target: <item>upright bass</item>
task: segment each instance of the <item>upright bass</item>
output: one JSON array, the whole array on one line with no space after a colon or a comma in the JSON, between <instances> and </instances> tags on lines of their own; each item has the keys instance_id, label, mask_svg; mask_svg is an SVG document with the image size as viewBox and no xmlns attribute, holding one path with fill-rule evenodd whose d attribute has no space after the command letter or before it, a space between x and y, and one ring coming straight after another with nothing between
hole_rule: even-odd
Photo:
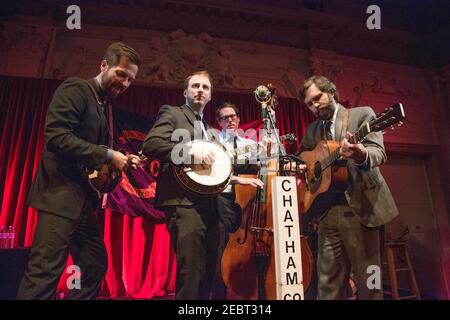
<instances>
[{"instance_id":1,"label":"upright bass","mask_svg":"<svg viewBox=\"0 0 450 320\"><path fill-rule=\"evenodd\" d=\"M261 162L260 168L257 173L257 178L264 182L264 187L255 189L249 186L236 185L236 200L242 209L242 220L240 228L230 236L222 258L222 276L227 289L227 294L229 299L264 300L276 300L276 285L273 226L271 180L278 175L278 156L276 157L269 157ZM264 124L264 131L267 135L271 134L270 120L274 124L270 111L276 106L275 88L269 84L267 87L261 86L255 91L255 96L262 105ZM305 237L301 236L301 249L303 273L303 288L307 289L311 281L313 271L314 259ZM280 145L280 154L285 155L284 147Z\"/></svg>"}]
</instances>

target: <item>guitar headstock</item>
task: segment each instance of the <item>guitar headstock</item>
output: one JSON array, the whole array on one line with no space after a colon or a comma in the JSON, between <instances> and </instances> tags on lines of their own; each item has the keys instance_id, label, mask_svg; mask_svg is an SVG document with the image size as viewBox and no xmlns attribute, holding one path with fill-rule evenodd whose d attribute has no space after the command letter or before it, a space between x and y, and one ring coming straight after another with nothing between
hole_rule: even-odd
<instances>
[{"instance_id":1,"label":"guitar headstock","mask_svg":"<svg viewBox=\"0 0 450 320\"><path fill-rule=\"evenodd\" d=\"M369 124L370 132L376 132L381 131L389 127L393 127L394 123L400 126L403 124L402 121L405 117L404 109L401 103L398 103L384 110L384 111L376 115L376 119L372 120Z\"/></svg>"},{"instance_id":2,"label":"guitar headstock","mask_svg":"<svg viewBox=\"0 0 450 320\"><path fill-rule=\"evenodd\" d=\"M297 140L296 136L292 133L290 133L280 136L280 140L286 142L286 144L291 144L296 142Z\"/></svg>"}]
</instances>

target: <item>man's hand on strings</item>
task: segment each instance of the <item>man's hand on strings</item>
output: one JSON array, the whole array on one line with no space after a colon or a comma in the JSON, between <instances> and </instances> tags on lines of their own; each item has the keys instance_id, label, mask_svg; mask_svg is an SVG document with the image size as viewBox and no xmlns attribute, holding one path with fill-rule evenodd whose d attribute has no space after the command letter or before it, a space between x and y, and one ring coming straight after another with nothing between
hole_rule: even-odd
<instances>
[{"instance_id":1,"label":"man's hand on strings","mask_svg":"<svg viewBox=\"0 0 450 320\"><path fill-rule=\"evenodd\" d=\"M345 137L342 141L340 150L341 158L344 159L353 159L358 162L360 163L365 161L366 159L367 154L367 150L364 145L360 143L354 144L350 143L349 140L353 135L349 132L347 132Z\"/></svg>"},{"instance_id":2,"label":"man's hand on strings","mask_svg":"<svg viewBox=\"0 0 450 320\"><path fill-rule=\"evenodd\" d=\"M126 170L128 167L128 157L122 153L118 151L114 151L113 156L111 163L113 167L113 168L119 171Z\"/></svg>"},{"instance_id":3,"label":"man's hand on strings","mask_svg":"<svg viewBox=\"0 0 450 320\"><path fill-rule=\"evenodd\" d=\"M128 156L127 154L128 159L127 161L128 165L135 169L137 169L137 168L142 162L141 158L138 156L133 154L129 154Z\"/></svg>"}]
</instances>

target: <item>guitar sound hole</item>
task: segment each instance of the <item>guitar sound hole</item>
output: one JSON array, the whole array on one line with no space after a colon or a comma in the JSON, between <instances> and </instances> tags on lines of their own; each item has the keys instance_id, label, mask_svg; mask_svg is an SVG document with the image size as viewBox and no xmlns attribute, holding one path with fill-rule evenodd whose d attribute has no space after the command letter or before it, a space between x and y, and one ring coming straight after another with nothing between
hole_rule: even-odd
<instances>
[{"instance_id":1,"label":"guitar sound hole","mask_svg":"<svg viewBox=\"0 0 450 320\"><path fill-rule=\"evenodd\" d=\"M318 180L321 176L321 171L322 173L321 166L320 162L316 162L314 168L314 175L316 180Z\"/></svg>"}]
</instances>

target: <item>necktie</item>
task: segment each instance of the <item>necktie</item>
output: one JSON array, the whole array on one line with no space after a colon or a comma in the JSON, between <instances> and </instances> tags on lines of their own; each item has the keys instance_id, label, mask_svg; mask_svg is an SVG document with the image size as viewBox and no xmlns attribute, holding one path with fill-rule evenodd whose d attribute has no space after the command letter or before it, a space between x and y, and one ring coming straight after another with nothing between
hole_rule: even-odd
<instances>
[{"instance_id":1,"label":"necktie","mask_svg":"<svg viewBox=\"0 0 450 320\"><path fill-rule=\"evenodd\" d=\"M332 121L325 121L325 129L326 139L329 140L333 140L333 136L331 130Z\"/></svg>"},{"instance_id":2,"label":"necktie","mask_svg":"<svg viewBox=\"0 0 450 320\"><path fill-rule=\"evenodd\" d=\"M236 151L238 147L237 142L237 137L235 134L232 138L233 142L234 156L234 163L237 164L237 153Z\"/></svg>"},{"instance_id":3,"label":"necktie","mask_svg":"<svg viewBox=\"0 0 450 320\"><path fill-rule=\"evenodd\" d=\"M195 116L198 122L199 120L200 124L200 125L202 129L204 137L205 140L209 140L208 137L206 130L206 125L204 120L202 116L199 115L201 114L196 113Z\"/></svg>"}]
</instances>

